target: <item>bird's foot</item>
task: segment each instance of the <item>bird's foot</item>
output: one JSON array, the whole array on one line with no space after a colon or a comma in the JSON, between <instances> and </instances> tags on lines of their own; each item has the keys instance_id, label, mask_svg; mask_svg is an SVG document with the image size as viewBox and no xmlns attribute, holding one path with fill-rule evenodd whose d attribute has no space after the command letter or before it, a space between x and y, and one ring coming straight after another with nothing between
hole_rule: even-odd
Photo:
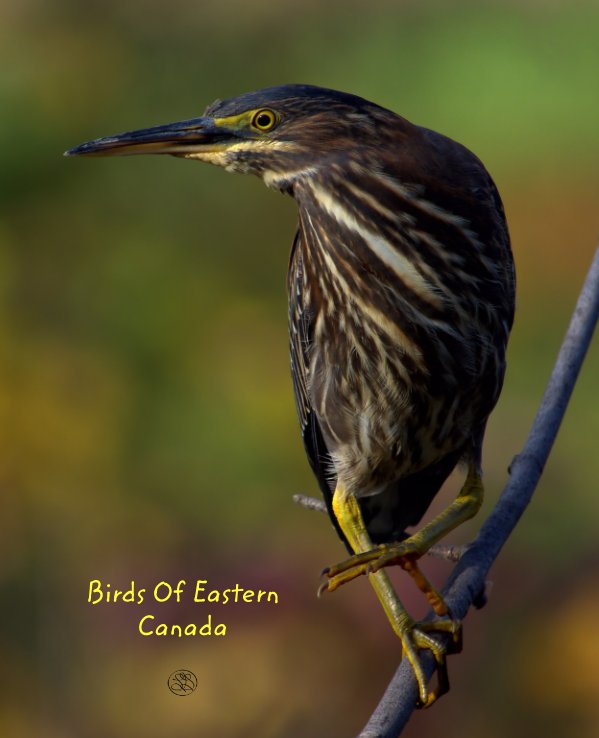
<instances>
[{"instance_id":1,"label":"bird's foot","mask_svg":"<svg viewBox=\"0 0 599 738\"><path fill-rule=\"evenodd\" d=\"M437 619L435 620L417 622L406 626L400 634L404 656L408 658L414 672L418 686L419 699L416 707L423 708L428 708L439 698L449 691L449 683L446 656L460 652L462 648L462 627L460 621L448 619ZM429 689L428 683L418 651L426 649L430 651L434 658L437 677L437 683L433 690ZM451 636L451 640L440 640L434 637L433 633L447 634Z\"/></svg>"},{"instance_id":2,"label":"bird's foot","mask_svg":"<svg viewBox=\"0 0 599 738\"><path fill-rule=\"evenodd\" d=\"M374 573L383 568L394 565L400 565L403 569L405 564L421 557L422 553L411 544L411 538L405 541L391 544L382 544L368 551L354 555L337 564L325 568L322 573L329 581L328 591L332 591L341 585L361 575Z\"/></svg>"},{"instance_id":3,"label":"bird's foot","mask_svg":"<svg viewBox=\"0 0 599 738\"><path fill-rule=\"evenodd\" d=\"M419 698L417 707L428 707L449 690L449 683L446 659L447 655L460 652L462 648L462 623L450 617L448 608L439 592L435 589L418 568L417 560L422 554L408 540L397 544L382 545L365 553L353 556L345 561L324 570L323 575L328 577L319 590L319 595L326 591L331 592L347 582L363 574L370 575L373 585L377 588L377 579L383 575L382 568L392 565L399 565L409 574L426 597L438 617L434 619L414 622L403 609L398 616L393 606L386 608L392 627L401 640L403 652L412 666L418 686ZM434 657L437 683L434 689L430 689L419 654L420 650L429 650ZM446 634L451 639L434 637Z\"/></svg>"},{"instance_id":4,"label":"bird's foot","mask_svg":"<svg viewBox=\"0 0 599 738\"><path fill-rule=\"evenodd\" d=\"M333 592L342 585L362 575L373 574L388 566L398 565L410 575L420 590L424 593L435 613L440 617L448 615L448 609L441 595L427 579L418 567L417 561L425 552L419 548L417 541L412 537L404 541L392 544L383 544L372 550L353 556L338 564L325 568L321 575L327 577L317 592L319 596L325 592Z\"/></svg>"}]
</instances>

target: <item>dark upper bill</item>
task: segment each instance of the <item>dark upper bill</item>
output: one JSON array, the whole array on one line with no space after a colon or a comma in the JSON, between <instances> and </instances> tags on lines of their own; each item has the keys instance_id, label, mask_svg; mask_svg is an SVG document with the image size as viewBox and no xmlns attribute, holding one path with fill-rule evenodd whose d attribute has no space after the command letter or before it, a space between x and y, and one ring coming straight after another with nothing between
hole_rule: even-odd
<instances>
[{"instance_id":1,"label":"dark upper bill","mask_svg":"<svg viewBox=\"0 0 599 738\"><path fill-rule=\"evenodd\" d=\"M127 132L86 142L65 152L64 156L89 155L104 156L140 154L144 153L163 154L182 154L191 153L230 138L232 133L216 126L212 118L203 117Z\"/></svg>"}]
</instances>

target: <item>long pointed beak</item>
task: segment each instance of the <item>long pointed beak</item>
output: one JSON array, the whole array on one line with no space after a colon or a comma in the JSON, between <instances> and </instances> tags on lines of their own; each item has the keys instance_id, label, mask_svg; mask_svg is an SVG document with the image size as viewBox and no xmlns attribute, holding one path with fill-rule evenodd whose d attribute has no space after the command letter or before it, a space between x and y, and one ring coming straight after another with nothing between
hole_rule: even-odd
<instances>
[{"instance_id":1,"label":"long pointed beak","mask_svg":"<svg viewBox=\"0 0 599 738\"><path fill-rule=\"evenodd\" d=\"M152 154L162 154L183 155L202 150L209 150L212 146L231 139L231 132L216 125L210 117L201 117L194 119L127 132L86 142L65 152L65 156L89 155L100 156L130 155L147 153Z\"/></svg>"}]
</instances>

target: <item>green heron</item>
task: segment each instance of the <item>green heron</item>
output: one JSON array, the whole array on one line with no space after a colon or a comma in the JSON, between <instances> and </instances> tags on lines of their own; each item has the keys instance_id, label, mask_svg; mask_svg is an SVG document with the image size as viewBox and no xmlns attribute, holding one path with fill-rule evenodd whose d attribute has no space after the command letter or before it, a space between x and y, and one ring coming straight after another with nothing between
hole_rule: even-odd
<instances>
[{"instance_id":1,"label":"green heron","mask_svg":"<svg viewBox=\"0 0 599 738\"><path fill-rule=\"evenodd\" d=\"M213 163L229 171L258 174L269 187L290 194L298 205L299 221L290 256L288 283L291 366L297 410L307 455L335 527L351 554L350 559L324 570L324 590L330 591L361 574L367 575L414 670L418 684L420 705L428 706L448 688L446 654L459 648L461 631L442 598L418 567L418 559L447 533L476 513L482 504L481 449L487 419L498 398L505 372L505 351L514 311L515 279L507 225L498 191L480 160L461 144L357 96L307 85L283 85L212 103L202 117L98 139L69 150L68 155L166 154ZM435 611L434 619L416 622L401 604L384 567L398 564L425 594ZM465 483L453 503L414 534L405 531L418 524L450 472L461 462L467 469ZM418 651L423 649L431 651L436 662L437 686L429 689Z\"/></svg>"}]
</instances>

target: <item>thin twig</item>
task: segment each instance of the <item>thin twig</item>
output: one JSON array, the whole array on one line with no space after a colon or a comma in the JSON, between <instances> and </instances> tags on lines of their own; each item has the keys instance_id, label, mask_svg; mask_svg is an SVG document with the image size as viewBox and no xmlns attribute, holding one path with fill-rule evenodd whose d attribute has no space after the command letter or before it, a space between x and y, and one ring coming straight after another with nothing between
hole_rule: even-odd
<instances>
[{"instance_id":1,"label":"thin twig","mask_svg":"<svg viewBox=\"0 0 599 738\"><path fill-rule=\"evenodd\" d=\"M435 558L439 558L456 563L461 559L467 549L467 545L453 545L435 544L425 553L428 555Z\"/></svg>"},{"instance_id":2,"label":"thin twig","mask_svg":"<svg viewBox=\"0 0 599 738\"><path fill-rule=\"evenodd\" d=\"M293 495L293 501L300 506L310 510L314 510L323 513L327 514L327 509L324 501L317 498L310 497L306 495L297 493Z\"/></svg>"},{"instance_id":3,"label":"thin twig","mask_svg":"<svg viewBox=\"0 0 599 738\"><path fill-rule=\"evenodd\" d=\"M489 569L528 505L546 463L587 350L599 315L599 248L590 268L539 409L522 452L515 457L510 467L510 478L493 510L483 525L476 539L467 549L456 566L444 590L445 599L454 617L463 619L472 604L480 599ZM405 658L397 670L379 704L358 738L398 738L416 706L417 686L412 670ZM422 655L423 666L429 679L435 669L431 654L425 651Z\"/></svg>"}]
</instances>

